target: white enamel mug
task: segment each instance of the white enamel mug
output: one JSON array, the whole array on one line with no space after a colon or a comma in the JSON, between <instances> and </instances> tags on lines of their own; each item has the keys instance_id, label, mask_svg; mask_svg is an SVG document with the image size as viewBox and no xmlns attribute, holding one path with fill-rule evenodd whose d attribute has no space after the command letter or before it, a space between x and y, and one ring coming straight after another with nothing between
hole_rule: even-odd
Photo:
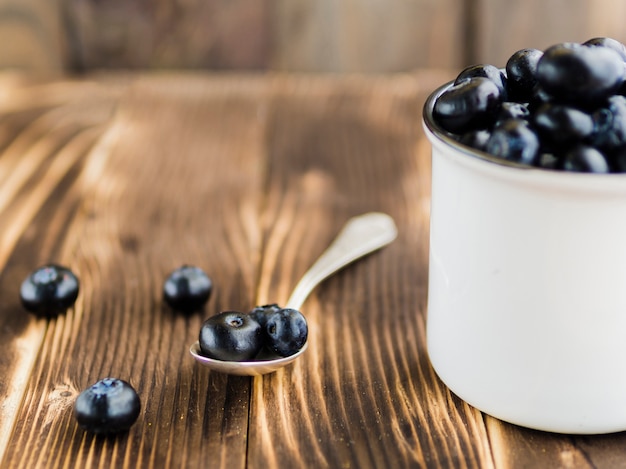
<instances>
[{"instance_id":1,"label":"white enamel mug","mask_svg":"<svg viewBox=\"0 0 626 469\"><path fill-rule=\"evenodd\" d=\"M626 174L584 174L530 168L506 162L486 154L463 147L450 138L432 120L433 103L447 85L432 93L424 108L424 129L432 145L432 191L427 336L429 357L436 372L451 391L470 404L494 417L530 428L563 433L592 434L626 430Z\"/></svg>"}]
</instances>

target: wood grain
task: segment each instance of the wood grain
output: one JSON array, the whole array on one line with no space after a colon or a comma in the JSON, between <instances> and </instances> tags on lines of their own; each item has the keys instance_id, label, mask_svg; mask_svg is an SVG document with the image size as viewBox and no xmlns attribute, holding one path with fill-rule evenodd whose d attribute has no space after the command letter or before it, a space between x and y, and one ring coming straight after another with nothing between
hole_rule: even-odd
<instances>
[{"instance_id":1,"label":"wood grain","mask_svg":"<svg viewBox=\"0 0 626 469\"><path fill-rule=\"evenodd\" d=\"M189 0L182 2L163 0L147 2L136 0L119 0L103 2L75 0L60 0L70 59L70 67L74 70L86 70L106 68L176 68L245 69L263 69L267 65L269 49L269 0Z\"/></svg>"},{"instance_id":2,"label":"wood grain","mask_svg":"<svg viewBox=\"0 0 626 469\"><path fill-rule=\"evenodd\" d=\"M499 66L504 66L507 60L514 52L523 48L537 48L542 50L553 44L561 42L583 42L594 37L608 36L626 43L626 31L622 19L626 13L626 2L622 0L533 0L522 2L508 2L500 0L472 0L477 11L474 16L480 18L480 22L475 24L473 33L476 43L476 52L467 58L467 64L476 63L489 63Z\"/></svg>"},{"instance_id":3,"label":"wood grain","mask_svg":"<svg viewBox=\"0 0 626 469\"><path fill-rule=\"evenodd\" d=\"M378 210L391 214L400 226L400 238L382 252L361 261L323 285L305 306L312 332L310 351L291 368L255 381L250 427L249 458L252 467L375 467L456 466L460 452L467 467L491 467L481 416L448 394L434 375L426 358L424 330L425 268L428 250L428 207L418 201L429 192L429 153L417 152L422 97L426 89L409 78L393 82L351 81L344 87L335 87L332 81L286 82L280 87L270 119L268 146L270 161L269 227L261 279L270 279L261 284L259 301L284 301L292 284L331 240L343 220L365 211ZM413 258L417 263L401 263L402 256Z\"/></svg>"},{"instance_id":4,"label":"wood grain","mask_svg":"<svg viewBox=\"0 0 626 469\"><path fill-rule=\"evenodd\" d=\"M330 0L317 1L301 0L278 0L273 9L273 46L270 65L273 69L287 71L326 72L350 72L383 73L405 71L427 64L432 67L456 67L462 62L464 29L464 2L460 0L448 0L435 2L424 0L392 0L383 2L376 0L361 1L353 0L338 2Z\"/></svg>"},{"instance_id":5,"label":"wood grain","mask_svg":"<svg viewBox=\"0 0 626 469\"><path fill-rule=\"evenodd\" d=\"M625 433L595 436L557 435L525 429L486 416L457 398L440 382L429 364L425 345L430 179L430 147L421 129L421 107L428 93L455 73L423 71L390 77L339 77L176 74L94 76L91 80L38 82L0 75L0 202L0 395L0 468L112 467L116 468L231 467L620 468L626 460ZM345 269L315 290L302 308L310 324L310 348L296 363L274 374L258 378L228 377L198 366L187 353L205 317L226 308L245 310L257 304L286 301L297 280L332 240L348 217L372 210L386 211L395 218L400 235L391 245ZM73 400L82 389L106 375L128 379L143 399L140 418L128 433L108 438L92 436L79 429L72 415ZM81 292L75 308L52 320L37 319L22 311L17 292L23 277L38 264L52 260L69 265L81 278ZM205 311L188 315L176 314L162 303L161 286L168 272L183 263L197 264L211 275L216 287Z\"/></svg>"},{"instance_id":6,"label":"wood grain","mask_svg":"<svg viewBox=\"0 0 626 469\"><path fill-rule=\"evenodd\" d=\"M66 35L60 14L60 3L56 0L0 0L0 67L9 68L48 75L61 73L66 70L67 60L65 39Z\"/></svg>"}]
</instances>

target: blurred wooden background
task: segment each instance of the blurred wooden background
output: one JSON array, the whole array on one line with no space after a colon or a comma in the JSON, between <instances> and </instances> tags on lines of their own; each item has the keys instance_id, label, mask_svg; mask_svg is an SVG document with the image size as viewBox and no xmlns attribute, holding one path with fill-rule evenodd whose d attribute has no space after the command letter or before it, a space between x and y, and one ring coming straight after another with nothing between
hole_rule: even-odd
<instances>
[{"instance_id":1,"label":"blurred wooden background","mask_svg":"<svg viewBox=\"0 0 626 469\"><path fill-rule=\"evenodd\" d=\"M525 47L544 48L556 42L581 40L606 35L626 42L626 0L381 0L0 0L0 67L48 73L78 72L104 68L182 68L224 70L267 70L347 73L351 72L384 73L408 71L420 67L455 68L480 62L502 66L512 52Z\"/></svg>"}]
</instances>

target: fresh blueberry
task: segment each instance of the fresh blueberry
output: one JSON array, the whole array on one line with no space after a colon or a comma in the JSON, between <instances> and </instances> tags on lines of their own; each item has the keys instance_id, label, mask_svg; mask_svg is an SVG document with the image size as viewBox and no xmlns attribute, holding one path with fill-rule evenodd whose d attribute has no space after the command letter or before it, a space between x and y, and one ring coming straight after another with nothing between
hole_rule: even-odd
<instances>
[{"instance_id":1,"label":"fresh blueberry","mask_svg":"<svg viewBox=\"0 0 626 469\"><path fill-rule=\"evenodd\" d=\"M79 281L72 271L67 268L58 265L50 264L37 269L26 278L21 285L20 292L21 301L24 308L33 313L44 316L52 316L63 312L73 305L77 298L79 291Z\"/></svg>"},{"instance_id":2,"label":"fresh blueberry","mask_svg":"<svg viewBox=\"0 0 626 469\"><path fill-rule=\"evenodd\" d=\"M584 46L599 47L607 47L614 50L616 52L621 56L622 60L626 61L626 46L622 43L612 38L606 37L598 37L587 40L583 44Z\"/></svg>"},{"instance_id":3,"label":"fresh blueberry","mask_svg":"<svg viewBox=\"0 0 626 469\"><path fill-rule=\"evenodd\" d=\"M487 78L496 84L500 91L502 97L506 98L506 82L507 80L505 74L499 69L493 65L487 64L471 65L464 69L457 77L454 84L458 84L468 79L478 77Z\"/></svg>"},{"instance_id":4,"label":"fresh blueberry","mask_svg":"<svg viewBox=\"0 0 626 469\"><path fill-rule=\"evenodd\" d=\"M264 328L267 338L267 345L270 350L279 355L284 357L292 355L301 350L307 340L308 334L308 328L306 320L302 313L294 309L287 308L275 312L269 316Z\"/></svg>"},{"instance_id":5,"label":"fresh blueberry","mask_svg":"<svg viewBox=\"0 0 626 469\"><path fill-rule=\"evenodd\" d=\"M278 304L272 303L274 304L270 304L258 306L252 309L248 314L252 316L261 326L261 327L265 327L266 322L268 317L281 309Z\"/></svg>"},{"instance_id":6,"label":"fresh blueberry","mask_svg":"<svg viewBox=\"0 0 626 469\"><path fill-rule=\"evenodd\" d=\"M525 164L534 164L538 155L540 145L539 140L535 132L531 129L526 121L518 119L511 119L504 122L494 129L487 143L485 151L493 155L509 161Z\"/></svg>"},{"instance_id":7,"label":"fresh blueberry","mask_svg":"<svg viewBox=\"0 0 626 469\"><path fill-rule=\"evenodd\" d=\"M595 147L605 151L611 151L626 145L626 97L619 95L611 96L607 101L607 105L595 111L593 115L594 127L592 140Z\"/></svg>"},{"instance_id":8,"label":"fresh blueberry","mask_svg":"<svg viewBox=\"0 0 626 469\"><path fill-rule=\"evenodd\" d=\"M572 107L558 104L553 104L547 103L538 108L534 114L533 123L541 137L553 144L575 143L583 140L591 135L594 129L594 123L592 117L587 113Z\"/></svg>"},{"instance_id":9,"label":"fresh blueberry","mask_svg":"<svg viewBox=\"0 0 626 469\"><path fill-rule=\"evenodd\" d=\"M209 298L212 290L212 281L201 268L192 266L184 265L171 273L164 283L163 288L163 296L165 300L173 309L186 312L191 312L202 308Z\"/></svg>"},{"instance_id":10,"label":"fresh blueberry","mask_svg":"<svg viewBox=\"0 0 626 469\"><path fill-rule=\"evenodd\" d=\"M462 133L472 130L486 128L493 123L502 101L500 90L492 81L486 78L477 77L465 80L451 87L441 94L435 103L433 113L435 120L446 130L453 133Z\"/></svg>"},{"instance_id":11,"label":"fresh blueberry","mask_svg":"<svg viewBox=\"0 0 626 469\"><path fill-rule=\"evenodd\" d=\"M580 172L607 173L610 171L608 162L604 155L599 151L592 147L584 145L577 145L566 153L560 164L562 168L567 171Z\"/></svg>"},{"instance_id":12,"label":"fresh blueberry","mask_svg":"<svg viewBox=\"0 0 626 469\"><path fill-rule=\"evenodd\" d=\"M530 112L527 105L523 103L511 102L506 101L502 103L500 110L497 115L496 123L504 121L510 119L523 119L525 120L529 118Z\"/></svg>"},{"instance_id":13,"label":"fresh blueberry","mask_svg":"<svg viewBox=\"0 0 626 469\"><path fill-rule=\"evenodd\" d=\"M225 361L246 361L255 358L263 347L262 332L260 324L249 314L227 310L208 319L202 325L199 336L199 341L201 352L204 356Z\"/></svg>"},{"instance_id":14,"label":"fresh blueberry","mask_svg":"<svg viewBox=\"0 0 626 469\"><path fill-rule=\"evenodd\" d=\"M458 141L462 144L481 151L485 150L487 142L490 136L490 132L487 130L481 129L483 130L475 130L464 133Z\"/></svg>"},{"instance_id":15,"label":"fresh blueberry","mask_svg":"<svg viewBox=\"0 0 626 469\"><path fill-rule=\"evenodd\" d=\"M506 64L508 99L520 102L529 102L534 91L537 81L537 66L543 54L541 50L526 48L518 51L511 55Z\"/></svg>"},{"instance_id":16,"label":"fresh blueberry","mask_svg":"<svg viewBox=\"0 0 626 469\"><path fill-rule=\"evenodd\" d=\"M570 103L583 104L596 102L605 98L618 89L624 78L624 62L618 53L607 47L600 47L586 46L576 43L561 43L546 49L537 66L537 79L541 87L557 99Z\"/></svg>"},{"instance_id":17,"label":"fresh blueberry","mask_svg":"<svg viewBox=\"0 0 626 469\"><path fill-rule=\"evenodd\" d=\"M106 378L97 382L80 393L74 404L74 415L80 427L89 432L97 434L111 434L126 431L134 424L140 413L141 406L139 397L136 391L128 382L115 378Z\"/></svg>"}]
</instances>

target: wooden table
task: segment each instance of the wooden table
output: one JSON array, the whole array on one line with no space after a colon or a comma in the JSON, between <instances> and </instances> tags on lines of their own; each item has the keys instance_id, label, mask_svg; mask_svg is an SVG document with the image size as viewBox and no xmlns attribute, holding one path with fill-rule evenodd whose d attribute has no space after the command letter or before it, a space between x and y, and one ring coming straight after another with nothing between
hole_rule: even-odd
<instances>
[{"instance_id":1,"label":"wooden table","mask_svg":"<svg viewBox=\"0 0 626 469\"><path fill-rule=\"evenodd\" d=\"M426 95L453 75L444 71L420 71L389 77L339 77L172 74L97 76L74 80L36 81L13 75L0 76L0 403L1 468L146 467L380 467L487 468L626 467L626 435L584 436L555 435L516 427L485 415L456 398L438 379L428 361L425 342L429 216L430 147L421 130L421 110ZM394 217L399 229L398 240L326 281L302 307L310 326L309 349L296 363L271 375L255 378L221 375L196 365L188 351L205 317L226 309L246 310L258 304L285 301L296 281L325 248L348 217L369 211L383 211ZM95 437L80 430L71 413L78 392L106 375L129 380L143 399L141 415L129 432L116 437ZM26 313L19 303L19 286L30 270L50 260L70 266L81 279L81 292L74 309L48 321ZM184 316L163 305L161 290L166 274L186 262L201 266L214 280L215 290L204 312Z\"/></svg>"}]
</instances>

